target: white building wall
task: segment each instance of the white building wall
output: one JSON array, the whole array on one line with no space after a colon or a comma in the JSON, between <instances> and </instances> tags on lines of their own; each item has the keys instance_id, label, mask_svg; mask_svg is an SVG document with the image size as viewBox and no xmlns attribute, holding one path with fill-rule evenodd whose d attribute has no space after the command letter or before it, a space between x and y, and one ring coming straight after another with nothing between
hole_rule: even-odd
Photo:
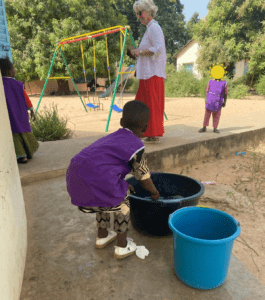
<instances>
[{"instance_id":1,"label":"white building wall","mask_svg":"<svg viewBox=\"0 0 265 300\"><path fill-rule=\"evenodd\" d=\"M0 75L0 109L1 113L0 124L0 207L0 300L19 300L20 296L23 279L25 265L27 245L27 224L24 201L22 191L18 167L14 148L12 135L3 86L1 74Z\"/></svg>"},{"instance_id":2,"label":"white building wall","mask_svg":"<svg viewBox=\"0 0 265 300\"><path fill-rule=\"evenodd\" d=\"M176 63L177 67L177 71L179 71L181 68L183 64L188 64L192 63L193 65L193 74L199 79L201 79L201 75L199 71L198 72L198 67L196 62L198 55L199 49L199 45L194 40L189 46L188 44L186 51L182 53L180 53L177 59Z\"/></svg>"},{"instance_id":3,"label":"white building wall","mask_svg":"<svg viewBox=\"0 0 265 300\"><path fill-rule=\"evenodd\" d=\"M238 62L237 62L235 67L236 67L235 71L234 78L240 77L244 75L245 63L245 62L246 61L242 60Z\"/></svg>"}]
</instances>

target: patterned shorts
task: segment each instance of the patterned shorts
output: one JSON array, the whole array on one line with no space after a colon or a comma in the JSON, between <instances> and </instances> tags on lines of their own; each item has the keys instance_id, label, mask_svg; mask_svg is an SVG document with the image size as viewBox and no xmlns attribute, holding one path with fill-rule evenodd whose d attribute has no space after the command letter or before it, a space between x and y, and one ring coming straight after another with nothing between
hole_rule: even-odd
<instances>
[{"instance_id":1,"label":"patterned shorts","mask_svg":"<svg viewBox=\"0 0 265 300\"><path fill-rule=\"evenodd\" d=\"M104 207L78 207L79 210L85 213L96 213L97 227L97 228L102 229L110 228L110 214L111 212L115 212L114 219L114 228L115 232L120 233L125 233L129 230L130 214L130 207L129 196L130 192L127 192L127 195L124 200L118 205L114 207L108 207L110 208Z\"/></svg>"}]
</instances>

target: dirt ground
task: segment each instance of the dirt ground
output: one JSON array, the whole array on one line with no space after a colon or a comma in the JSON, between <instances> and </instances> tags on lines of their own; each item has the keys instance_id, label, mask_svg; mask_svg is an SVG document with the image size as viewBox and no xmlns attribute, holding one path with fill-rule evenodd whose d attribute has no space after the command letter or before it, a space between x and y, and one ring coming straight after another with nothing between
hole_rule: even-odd
<instances>
[{"instance_id":1,"label":"dirt ground","mask_svg":"<svg viewBox=\"0 0 265 300\"><path fill-rule=\"evenodd\" d=\"M60 117L67 117L68 121L68 128L74 130L74 134L73 138L80 138L88 136L96 136L100 133L105 133L111 102L111 98L100 100L103 105L104 110L93 110L86 112L81 102L80 98L76 95L70 95L68 96L47 96L43 97L38 110L40 113L44 108L44 106L48 107L54 103L57 106ZM203 98L187 98L165 98L165 112L168 118L163 125L168 126L180 124L187 124L193 122L198 122L198 124L202 125L205 109ZM225 116L245 116L247 111L248 113L265 111L265 97L257 96L250 96L243 100L238 100L228 99L227 104L222 113ZM121 113L113 111L111 116L108 133L116 131L120 126ZM122 108L125 103L135 99L135 94L125 93L124 96L120 102ZM33 105L34 109L36 109L40 95L29 95ZM117 93L116 96L115 102L116 104L121 94ZM90 96L91 102L93 99L93 95L91 92ZM82 97L86 96L82 93ZM197 114L193 114L195 110Z\"/></svg>"},{"instance_id":2,"label":"dirt ground","mask_svg":"<svg viewBox=\"0 0 265 300\"><path fill-rule=\"evenodd\" d=\"M241 223L241 233L238 239L234 243L233 254L244 263L248 270L251 271L265 286L265 140L256 149L250 148L241 150L247 150L245 155L238 156L234 154L219 158L201 162L170 170L170 172L186 175L201 181L214 181L217 185L205 185L205 193L200 200L200 204L221 210L231 215ZM219 194L227 189L226 195L222 198Z\"/></svg>"}]
</instances>

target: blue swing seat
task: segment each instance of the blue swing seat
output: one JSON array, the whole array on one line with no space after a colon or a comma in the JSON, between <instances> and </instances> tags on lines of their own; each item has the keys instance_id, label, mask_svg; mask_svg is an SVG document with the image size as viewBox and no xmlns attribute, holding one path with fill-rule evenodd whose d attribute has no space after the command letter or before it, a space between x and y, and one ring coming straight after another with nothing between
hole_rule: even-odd
<instances>
[{"instance_id":1,"label":"blue swing seat","mask_svg":"<svg viewBox=\"0 0 265 300\"><path fill-rule=\"evenodd\" d=\"M114 111L115 111L119 113L123 111L124 110L120 108L116 105L112 105L114 106L112 107Z\"/></svg>"},{"instance_id":2,"label":"blue swing seat","mask_svg":"<svg viewBox=\"0 0 265 300\"><path fill-rule=\"evenodd\" d=\"M86 104L87 106L94 109L100 107L97 105L95 105L91 103Z\"/></svg>"}]
</instances>

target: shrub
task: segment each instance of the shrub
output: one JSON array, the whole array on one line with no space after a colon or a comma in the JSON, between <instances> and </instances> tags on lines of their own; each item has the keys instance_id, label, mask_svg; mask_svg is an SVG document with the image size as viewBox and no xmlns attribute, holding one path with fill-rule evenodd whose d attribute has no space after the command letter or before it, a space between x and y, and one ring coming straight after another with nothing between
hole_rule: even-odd
<instances>
[{"instance_id":1,"label":"shrub","mask_svg":"<svg viewBox=\"0 0 265 300\"><path fill-rule=\"evenodd\" d=\"M265 97L265 76L264 76L260 77L260 78L256 86L256 90L259 95L264 95Z\"/></svg>"},{"instance_id":2,"label":"shrub","mask_svg":"<svg viewBox=\"0 0 265 300\"><path fill-rule=\"evenodd\" d=\"M245 75L238 77L234 79L233 80L233 84L236 85L242 84L246 85L247 83L248 76L245 74Z\"/></svg>"},{"instance_id":3,"label":"shrub","mask_svg":"<svg viewBox=\"0 0 265 300\"><path fill-rule=\"evenodd\" d=\"M247 94L249 89L246 85L242 84L234 84L230 90L228 86L228 98L233 99L245 99L245 98Z\"/></svg>"},{"instance_id":4,"label":"shrub","mask_svg":"<svg viewBox=\"0 0 265 300\"><path fill-rule=\"evenodd\" d=\"M183 67L180 71L176 72L174 65L167 65L167 78L165 81L165 91L166 97L178 97L199 96L200 82L190 71L188 71L184 68Z\"/></svg>"},{"instance_id":5,"label":"shrub","mask_svg":"<svg viewBox=\"0 0 265 300\"><path fill-rule=\"evenodd\" d=\"M35 121L30 121L31 125L32 131L37 140L42 141L53 141L57 140L68 139L72 137L74 132L70 129L67 128L67 124L68 120L65 118L59 118L57 106L53 105L48 109L45 105L43 111L37 113Z\"/></svg>"},{"instance_id":6,"label":"shrub","mask_svg":"<svg viewBox=\"0 0 265 300\"><path fill-rule=\"evenodd\" d=\"M126 90L127 90L133 93L136 93L138 89L139 85L139 81L138 79L134 77L135 78L132 78L128 79L128 81L126 85Z\"/></svg>"},{"instance_id":7,"label":"shrub","mask_svg":"<svg viewBox=\"0 0 265 300\"><path fill-rule=\"evenodd\" d=\"M200 97L201 97L205 98L205 94L206 88L210 78L208 77L204 77L200 80L199 87L199 93Z\"/></svg>"}]
</instances>

